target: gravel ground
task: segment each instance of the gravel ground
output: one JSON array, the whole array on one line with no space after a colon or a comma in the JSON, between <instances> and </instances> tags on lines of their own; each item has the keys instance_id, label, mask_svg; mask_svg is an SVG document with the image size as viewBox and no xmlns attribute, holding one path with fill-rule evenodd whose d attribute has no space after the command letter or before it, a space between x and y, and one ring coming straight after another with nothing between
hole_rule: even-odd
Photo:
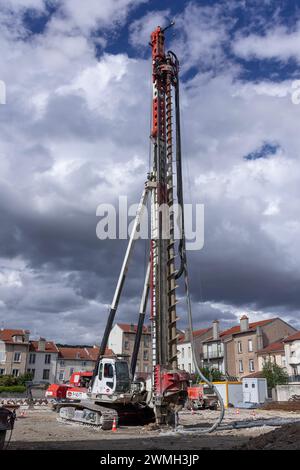
<instances>
[{"instance_id":1,"label":"gravel ground","mask_svg":"<svg viewBox=\"0 0 300 470\"><path fill-rule=\"evenodd\" d=\"M218 431L210 435L192 434L176 434L167 430L159 430L151 429L151 426L141 427L137 426L131 427L121 427L114 433L110 431L104 431L86 426L56 421L59 415L45 408L44 411L27 411L18 410L18 417L9 448L13 450L20 449L79 449L114 450L112 449L131 450L136 449L149 450L153 449L168 450L232 449L237 448L246 448L250 445L259 447L260 438L276 428L266 426L254 428ZM235 409L228 409L225 415L224 424L229 424L238 421L278 418L296 418L300 420L300 413L274 410L256 410L254 415L252 410L240 410L239 414ZM216 419L218 412L206 410L193 413L184 411L180 415L180 424L187 426L207 425ZM280 438L284 449L284 432Z\"/></svg>"}]
</instances>

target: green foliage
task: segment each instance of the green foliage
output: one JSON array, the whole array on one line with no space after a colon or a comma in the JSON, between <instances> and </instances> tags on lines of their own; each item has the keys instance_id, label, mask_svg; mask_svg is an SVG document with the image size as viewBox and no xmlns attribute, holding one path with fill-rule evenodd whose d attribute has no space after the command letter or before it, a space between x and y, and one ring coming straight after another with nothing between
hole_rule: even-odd
<instances>
[{"instance_id":1,"label":"green foliage","mask_svg":"<svg viewBox=\"0 0 300 470\"><path fill-rule=\"evenodd\" d=\"M205 377L211 381L215 382L216 381L222 381L223 379L222 373L217 369L213 367L210 368L206 366L201 368L201 372ZM201 381L202 379L200 378L198 374L196 374L195 377L195 382L197 383Z\"/></svg>"},{"instance_id":2,"label":"green foliage","mask_svg":"<svg viewBox=\"0 0 300 470\"><path fill-rule=\"evenodd\" d=\"M20 386L25 387L25 382L33 380L32 379L32 374L26 373L18 377L15 377L11 375L6 375L0 376L0 387L11 387Z\"/></svg>"},{"instance_id":3,"label":"green foliage","mask_svg":"<svg viewBox=\"0 0 300 470\"><path fill-rule=\"evenodd\" d=\"M23 393L26 391L26 387L22 385L6 386L4 386L0 385L0 394L4 392L7 393Z\"/></svg>"},{"instance_id":4,"label":"green foliage","mask_svg":"<svg viewBox=\"0 0 300 470\"><path fill-rule=\"evenodd\" d=\"M286 371L275 363L269 361L264 364L262 372L263 377L266 378L268 387L271 388L275 388L277 384L278 385L285 384L288 382L288 375Z\"/></svg>"}]
</instances>

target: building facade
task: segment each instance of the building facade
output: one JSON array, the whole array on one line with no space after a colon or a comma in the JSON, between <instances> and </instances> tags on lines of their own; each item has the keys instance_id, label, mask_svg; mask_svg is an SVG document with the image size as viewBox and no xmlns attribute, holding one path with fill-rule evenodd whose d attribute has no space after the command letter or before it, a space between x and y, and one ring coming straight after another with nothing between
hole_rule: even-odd
<instances>
[{"instance_id":1,"label":"building facade","mask_svg":"<svg viewBox=\"0 0 300 470\"><path fill-rule=\"evenodd\" d=\"M33 382L39 382L54 383L56 379L56 372L58 360L59 350L53 342L46 341L44 338L41 338L37 341L30 341L29 346L29 351L27 355L27 359L26 368L27 372L31 374Z\"/></svg>"},{"instance_id":2,"label":"building facade","mask_svg":"<svg viewBox=\"0 0 300 470\"><path fill-rule=\"evenodd\" d=\"M300 380L300 333L299 331L284 339L284 344L286 361L286 365L287 371L290 376L298 376Z\"/></svg>"},{"instance_id":3,"label":"building facade","mask_svg":"<svg viewBox=\"0 0 300 470\"><path fill-rule=\"evenodd\" d=\"M137 325L132 324L116 323L113 327L109 336L108 347L116 354L122 354L127 356L129 363L132 356L137 330ZM141 374L149 374L152 370L152 361L151 338L151 331L149 326L144 326L141 340L140 349L137 360L136 375Z\"/></svg>"},{"instance_id":4,"label":"building facade","mask_svg":"<svg viewBox=\"0 0 300 470\"><path fill-rule=\"evenodd\" d=\"M258 360L258 352L264 349L269 345L278 341L290 335L297 330L279 318L276 318L250 323L248 317L245 315L240 318L240 324L221 332L218 331L218 323L214 322L213 327L213 336L204 342L203 347L205 365L216 368L229 377L236 377L240 379L243 377L261 370Z\"/></svg>"},{"instance_id":5,"label":"building facade","mask_svg":"<svg viewBox=\"0 0 300 470\"><path fill-rule=\"evenodd\" d=\"M190 338L190 333L186 332L185 334L181 336L178 342L178 367L181 369L191 373L195 373L196 371L192 353L192 346ZM202 329L193 331L193 341L195 349L196 360L200 368L203 364L203 341L207 339L212 333L212 328Z\"/></svg>"},{"instance_id":6,"label":"building facade","mask_svg":"<svg viewBox=\"0 0 300 470\"><path fill-rule=\"evenodd\" d=\"M57 346L58 350L58 355L56 373L56 382L61 383L68 382L71 376L75 372L84 372L93 371L94 369L99 352L99 348L97 346L91 347L87 347ZM112 352L107 351L108 354Z\"/></svg>"},{"instance_id":7,"label":"building facade","mask_svg":"<svg viewBox=\"0 0 300 470\"><path fill-rule=\"evenodd\" d=\"M0 329L0 375L11 375L15 377L25 374L26 370L27 357L29 349L29 337L30 333L28 330L8 329Z\"/></svg>"},{"instance_id":8,"label":"building facade","mask_svg":"<svg viewBox=\"0 0 300 470\"><path fill-rule=\"evenodd\" d=\"M262 371L265 364L269 362L276 364L280 367L287 371L286 367L287 363L285 354L285 350L283 341L278 341L273 343L272 343L263 349L257 352L258 360L258 371Z\"/></svg>"}]
</instances>

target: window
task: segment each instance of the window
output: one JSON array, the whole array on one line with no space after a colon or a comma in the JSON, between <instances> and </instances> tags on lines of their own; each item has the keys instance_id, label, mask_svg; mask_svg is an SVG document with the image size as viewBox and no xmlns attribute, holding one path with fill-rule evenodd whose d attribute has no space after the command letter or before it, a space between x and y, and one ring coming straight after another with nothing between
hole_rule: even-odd
<instances>
[{"instance_id":1,"label":"window","mask_svg":"<svg viewBox=\"0 0 300 470\"><path fill-rule=\"evenodd\" d=\"M144 372L147 373L148 371L148 367L146 364L144 367Z\"/></svg>"},{"instance_id":2,"label":"window","mask_svg":"<svg viewBox=\"0 0 300 470\"><path fill-rule=\"evenodd\" d=\"M143 355L143 359L146 361L149 359L148 350L144 350Z\"/></svg>"},{"instance_id":3,"label":"window","mask_svg":"<svg viewBox=\"0 0 300 470\"><path fill-rule=\"evenodd\" d=\"M191 358L191 347L188 347L188 357Z\"/></svg>"},{"instance_id":4,"label":"window","mask_svg":"<svg viewBox=\"0 0 300 470\"><path fill-rule=\"evenodd\" d=\"M50 364L51 362L51 354L46 354L45 357L45 364Z\"/></svg>"},{"instance_id":5,"label":"window","mask_svg":"<svg viewBox=\"0 0 300 470\"><path fill-rule=\"evenodd\" d=\"M21 353L19 352L15 352L14 355L14 362L21 362Z\"/></svg>"},{"instance_id":6,"label":"window","mask_svg":"<svg viewBox=\"0 0 300 470\"><path fill-rule=\"evenodd\" d=\"M44 369L43 372L43 380L49 380L50 374L50 370L48 369Z\"/></svg>"},{"instance_id":7,"label":"window","mask_svg":"<svg viewBox=\"0 0 300 470\"><path fill-rule=\"evenodd\" d=\"M19 375L19 369L14 369L12 370L12 374L14 377L18 377Z\"/></svg>"},{"instance_id":8,"label":"window","mask_svg":"<svg viewBox=\"0 0 300 470\"><path fill-rule=\"evenodd\" d=\"M59 376L59 380L61 383L64 379L64 371L60 371Z\"/></svg>"},{"instance_id":9,"label":"window","mask_svg":"<svg viewBox=\"0 0 300 470\"><path fill-rule=\"evenodd\" d=\"M240 341L238 341L237 345L238 349L238 353L242 353L242 342Z\"/></svg>"},{"instance_id":10,"label":"window","mask_svg":"<svg viewBox=\"0 0 300 470\"><path fill-rule=\"evenodd\" d=\"M27 371L30 375L31 374L32 379L34 379L35 375L35 369L27 369Z\"/></svg>"},{"instance_id":11,"label":"window","mask_svg":"<svg viewBox=\"0 0 300 470\"><path fill-rule=\"evenodd\" d=\"M254 364L254 360L252 359L250 359L249 362L249 370L250 372L254 372L255 370Z\"/></svg>"},{"instance_id":12,"label":"window","mask_svg":"<svg viewBox=\"0 0 300 470\"><path fill-rule=\"evenodd\" d=\"M114 374L113 373L113 365L111 363L107 363L105 364L104 365L104 377L107 378L113 378Z\"/></svg>"},{"instance_id":13,"label":"window","mask_svg":"<svg viewBox=\"0 0 300 470\"><path fill-rule=\"evenodd\" d=\"M248 350L249 352L253 352L253 343L252 339L249 339L248 342Z\"/></svg>"},{"instance_id":14,"label":"window","mask_svg":"<svg viewBox=\"0 0 300 470\"><path fill-rule=\"evenodd\" d=\"M86 361L83 361L82 364L83 368L84 367L87 365Z\"/></svg>"},{"instance_id":15,"label":"window","mask_svg":"<svg viewBox=\"0 0 300 470\"><path fill-rule=\"evenodd\" d=\"M183 359L184 357L184 349L183 347L181 351L182 357Z\"/></svg>"},{"instance_id":16,"label":"window","mask_svg":"<svg viewBox=\"0 0 300 470\"><path fill-rule=\"evenodd\" d=\"M0 376L3 375L5 375L5 369L1 368L0 371Z\"/></svg>"},{"instance_id":17,"label":"window","mask_svg":"<svg viewBox=\"0 0 300 470\"><path fill-rule=\"evenodd\" d=\"M243 365L243 361L241 360L239 360L239 371L241 374L244 370Z\"/></svg>"},{"instance_id":18,"label":"window","mask_svg":"<svg viewBox=\"0 0 300 470\"><path fill-rule=\"evenodd\" d=\"M129 341L125 341L124 346L125 350L129 350Z\"/></svg>"},{"instance_id":19,"label":"window","mask_svg":"<svg viewBox=\"0 0 300 470\"><path fill-rule=\"evenodd\" d=\"M36 360L36 354L32 353L29 355L29 364L35 364Z\"/></svg>"},{"instance_id":20,"label":"window","mask_svg":"<svg viewBox=\"0 0 300 470\"><path fill-rule=\"evenodd\" d=\"M6 353L4 351L0 351L0 362L6 362Z\"/></svg>"},{"instance_id":21,"label":"window","mask_svg":"<svg viewBox=\"0 0 300 470\"><path fill-rule=\"evenodd\" d=\"M188 370L191 374L191 363L189 363L188 366Z\"/></svg>"},{"instance_id":22,"label":"window","mask_svg":"<svg viewBox=\"0 0 300 470\"><path fill-rule=\"evenodd\" d=\"M65 365L65 361L63 360L60 361L60 366L64 367Z\"/></svg>"}]
</instances>

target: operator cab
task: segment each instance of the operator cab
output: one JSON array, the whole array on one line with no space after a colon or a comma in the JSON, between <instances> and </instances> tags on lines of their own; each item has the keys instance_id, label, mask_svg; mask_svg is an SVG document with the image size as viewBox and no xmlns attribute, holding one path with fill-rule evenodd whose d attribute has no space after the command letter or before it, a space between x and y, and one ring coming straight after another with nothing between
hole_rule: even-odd
<instances>
[{"instance_id":1,"label":"operator cab","mask_svg":"<svg viewBox=\"0 0 300 470\"><path fill-rule=\"evenodd\" d=\"M95 382L96 390L92 391L98 394L111 395L115 393L125 393L130 391L131 385L129 370L129 367L127 361L123 359L107 357L103 357L99 363L98 376Z\"/></svg>"}]
</instances>

